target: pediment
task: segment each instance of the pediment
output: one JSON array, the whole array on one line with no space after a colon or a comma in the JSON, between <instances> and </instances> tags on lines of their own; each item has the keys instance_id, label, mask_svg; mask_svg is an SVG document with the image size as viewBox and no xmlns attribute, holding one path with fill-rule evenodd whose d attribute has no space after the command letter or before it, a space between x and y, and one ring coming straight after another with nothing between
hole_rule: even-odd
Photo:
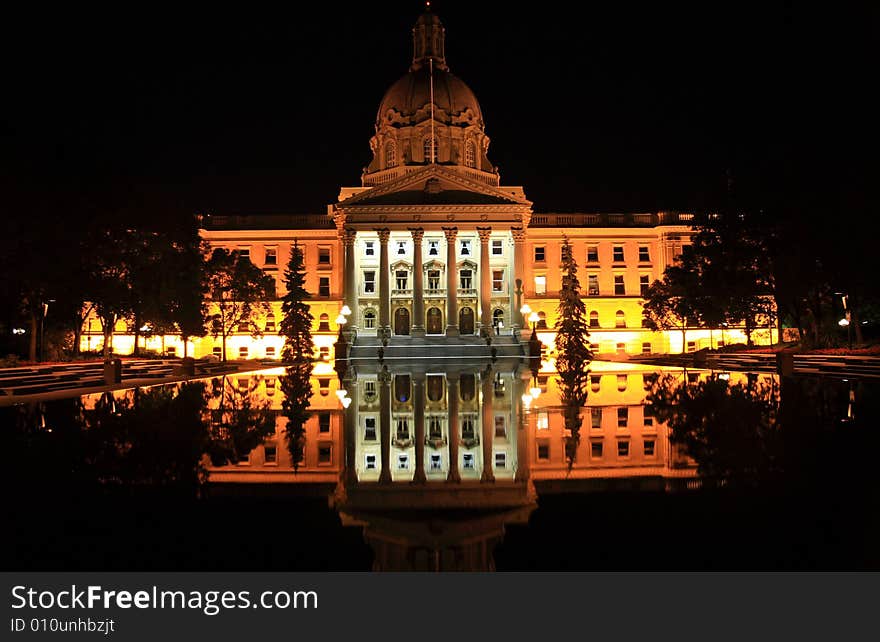
<instances>
[{"instance_id":1,"label":"pediment","mask_svg":"<svg viewBox=\"0 0 880 642\"><path fill-rule=\"evenodd\" d=\"M499 188L487 185L441 165L428 165L387 183L356 194L338 204L343 207L359 205L530 205L531 203Z\"/></svg>"}]
</instances>

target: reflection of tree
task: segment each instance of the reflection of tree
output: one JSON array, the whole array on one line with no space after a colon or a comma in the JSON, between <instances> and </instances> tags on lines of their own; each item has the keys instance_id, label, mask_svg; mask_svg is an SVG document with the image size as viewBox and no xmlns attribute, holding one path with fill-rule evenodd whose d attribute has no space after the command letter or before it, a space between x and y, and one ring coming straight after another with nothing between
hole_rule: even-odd
<instances>
[{"instance_id":1,"label":"reflection of tree","mask_svg":"<svg viewBox=\"0 0 880 642\"><path fill-rule=\"evenodd\" d=\"M775 381L771 383L749 380L745 383L731 384L728 379L714 378L688 383L673 375L665 375L654 382L646 400L656 418L669 426L671 443L682 446L686 454L697 462L701 476L709 480L720 481L733 485L750 484L773 477L779 470L780 434L777 424L779 391Z\"/></svg>"},{"instance_id":2,"label":"reflection of tree","mask_svg":"<svg viewBox=\"0 0 880 642\"><path fill-rule=\"evenodd\" d=\"M279 378L279 385L284 397L282 403L283 413L287 420L287 440L293 466L295 473L303 456L305 444L305 423L310 415L308 410L311 397L311 386L310 379L312 367L310 362L299 362L288 366L285 370L285 374Z\"/></svg>"},{"instance_id":3,"label":"reflection of tree","mask_svg":"<svg viewBox=\"0 0 880 642\"><path fill-rule=\"evenodd\" d=\"M209 453L213 465L218 466L238 462L275 432L275 414L267 400L258 400L255 390L261 378L255 378L255 382L252 386L249 379L247 388L236 387L225 377L212 380L210 393L211 397L219 400L218 408L211 411L212 418L210 430Z\"/></svg>"}]
</instances>

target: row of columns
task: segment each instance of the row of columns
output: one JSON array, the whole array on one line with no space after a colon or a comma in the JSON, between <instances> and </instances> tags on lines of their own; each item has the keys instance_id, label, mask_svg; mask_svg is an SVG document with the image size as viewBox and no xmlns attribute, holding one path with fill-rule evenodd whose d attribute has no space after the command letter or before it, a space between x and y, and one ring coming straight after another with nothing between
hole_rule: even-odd
<instances>
[{"instance_id":1,"label":"row of columns","mask_svg":"<svg viewBox=\"0 0 880 642\"><path fill-rule=\"evenodd\" d=\"M458 232L458 227L443 227L447 247L446 336L459 336L458 317L458 278L455 243ZM422 246L424 228L408 228L414 243L414 262L413 317L411 336L425 337L424 283ZM379 289L379 328L381 336L390 336L390 272L388 243L390 236L390 228L376 228L380 244ZM489 244L492 227L477 227L480 243L480 320L484 331L492 326L491 301L491 277ZM344 228L340 234L344 247L344 302L353 311L357 311L357 282L355 243L357 231L351 228ZM516 299L512 315L514 331L526 327L520 311L524 262L524 228L511 228L514 241L514 274L516 286ZM357 319L355 314L349 329L356 330Z\"/></svg>"}]
</instances>

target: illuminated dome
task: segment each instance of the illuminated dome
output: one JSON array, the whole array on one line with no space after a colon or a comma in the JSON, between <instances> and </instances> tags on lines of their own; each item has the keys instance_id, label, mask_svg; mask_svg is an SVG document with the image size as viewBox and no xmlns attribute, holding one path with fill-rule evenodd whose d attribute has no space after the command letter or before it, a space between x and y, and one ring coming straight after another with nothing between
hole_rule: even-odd
<instances>
[{"instance_id":1,"label":"illuminated dome","mask_svg":"<svg viewBox=\"0 0 880 642\"><path fill-rule=\"evenodd\" d=\"M430 118L431 73L426 65L416 70L411 71L394 83L386 93L380 105L377 117L377 127L381 126L383 120L393 120L398 117L414 123ZM440 118L447 124L470 122L482 126L482 114L476 97L469 87L460 79L448 71L434 69L433 76L433 85L435 112L435 118Z\"/></svg>"}]
</instances>

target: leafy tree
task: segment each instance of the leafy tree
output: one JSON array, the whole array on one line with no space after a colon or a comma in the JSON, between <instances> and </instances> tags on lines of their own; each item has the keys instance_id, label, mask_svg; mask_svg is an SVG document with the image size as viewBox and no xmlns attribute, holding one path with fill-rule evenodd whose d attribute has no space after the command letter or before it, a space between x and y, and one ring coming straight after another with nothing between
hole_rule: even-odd
<instances>
[{"instance_id":1,"label":"leafy tree","mask_svg":"<svg viewBox=\"0 0 880 642\"><path fill-rule=\"evenodd\" d=\"M214 337L222 336L222 360L226 361L226 337L237 328L244 326L249 328L253 336L260 336L261 332L254 319L268 313L271 309L268 300L274 296L274 279L264 273L247 258L241 256L235 250L231 252L223 248L215 248L206 265L206 289L210 297L210 303L216 312L210 320L209 330Z\"/></svg>"},{"instance_id":2,"label":"leafy tree","mask_svg":"<svg viewBox=\"0 0 880 642\"><path fill-rule=\"evenodd\" d=\"M218 399L218 406L210 412L212 416L208 453L213 465L220 466L238 462L275 432L275 414L268 400L259 400L255 393L261 379L259 376L247 389L232 385L226 376L213 380L210 392L212 398Z\"/></svg>"},{"instance_id":3,"label":"leafy tree","mask_svg":"<svg viewBox=\"0 0 880 642\"><path fill-rule=\"evenodd\" d=\"M310 297L305 288L305 269L302 251L295 242L285 273L286 294L282 299L282 316L279 333L285 337L281 360L286 366L285 375L280 378L280 388L283 394L282 411L287 419L286 436L295 472L303 455L305 424L310 414L308 410L311 397L311 384L312 360L314 347L311 335L312 315L305 301Z\"/></svg>"},{"instance_id":4,"label":"leafy tree","mask_svg":"<svg viewBox=\"0 0 880 642\"><path fill-rule=\"evenodd\" d=\"M686 352L686 336L687 328L695 323L697 316L696 298L700 291L695 273L677 265L667 267L661 280L656 280L649 287L643 299L643 323L646 328L655 331L676 329L682 331L682 353Z\"/></svg>"},{"instance_id":5,"label":"leafy tree","mask_svg":"<svg viewBox=\"0 0 880 642\"><path fill-rule=\"evenodd\" d=\"M572 436L566 444L566 452L569 465L572 465L579 441L580 413L587 401L587 385L589 377L589 368L593 355L589 347L589 335L586 308L580 293L580 285L577 274L577 263L573 256L571 245L567 237L563 237L562 251L562 285L559 298L555 343L557 352L556 366L560 382L560 399L565 407L565 425Z\"/></svg>"},{"instance_id":6,"label":"leafy tree","mask_svg":"<svg viewBox=\"0 0 880 642\"><path fill-rule=\"evenodd\" d=\"M87 299L94 303L96 312L101 322L104 338L104 359L110 357L115 326L118 321L130 315L133 309L132 293L133 287L133 277L130 259L133 254L129 245L130 238L129 231L116 229L110 226L98 226L90 235L86 247L92 249L94 253L90 261L88 282Z\"/></svg>"}]
</instances>

